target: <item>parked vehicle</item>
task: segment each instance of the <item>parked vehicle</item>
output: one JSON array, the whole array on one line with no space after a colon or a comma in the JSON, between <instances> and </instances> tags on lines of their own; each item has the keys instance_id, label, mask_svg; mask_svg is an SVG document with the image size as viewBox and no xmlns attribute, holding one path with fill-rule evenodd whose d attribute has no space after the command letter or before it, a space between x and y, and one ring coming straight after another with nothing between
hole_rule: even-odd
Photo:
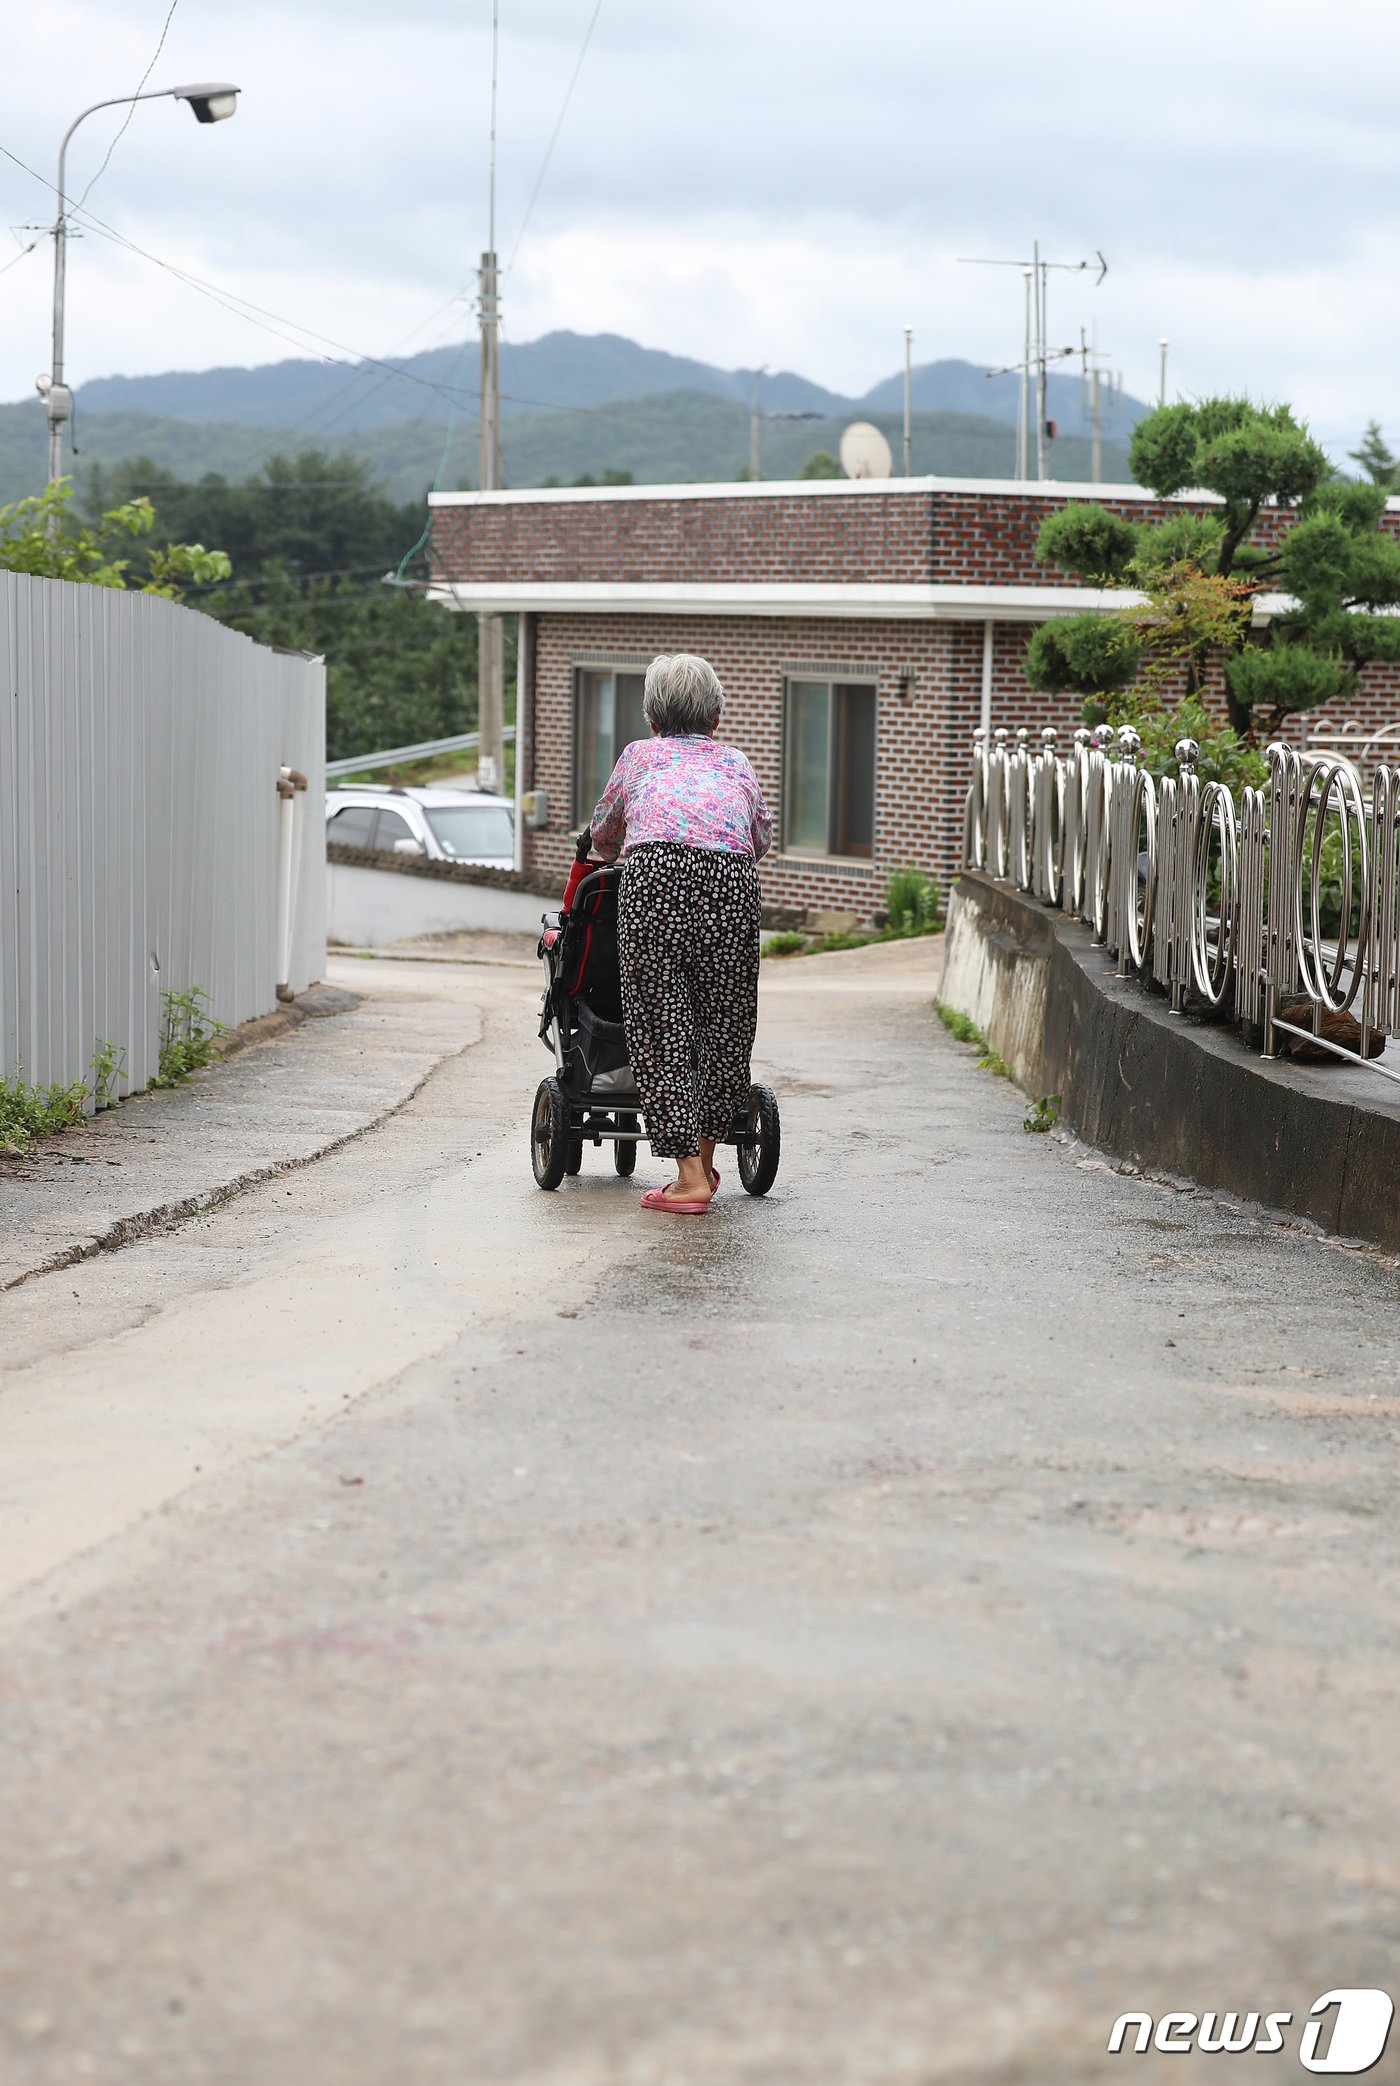
<instances>
[{"instance_id":1,"label":"parked vehicle","mask_svg":"<svg viewBox=\"0 0 1400 2086\"><path fill-rule=\"evenodd\" d=\"M365 785L327 790L327 843L496 867L512 867L514 860L514 809L509 801L489 793L434 786L410 787Z\"/></svg>"}]
</instances>

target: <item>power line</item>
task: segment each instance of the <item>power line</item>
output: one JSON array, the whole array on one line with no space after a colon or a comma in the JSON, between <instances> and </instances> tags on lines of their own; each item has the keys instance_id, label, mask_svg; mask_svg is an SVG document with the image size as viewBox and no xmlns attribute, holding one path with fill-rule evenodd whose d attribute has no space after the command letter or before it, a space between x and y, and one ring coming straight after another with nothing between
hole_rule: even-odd
<instances>
[{"instance_id":1,"label":"power line","mask_svg":"<svg viewBox=\"0 0 1400 2086\"><path fill-rule=\"evenodd\" d=\"M37 238L27 246L22 247L9 261L0 266L0 274L5 273L34 251L39 243Z\"/></svg>"},{"instance_id":2,"label":"power line","mask_svg":"<svg viewBox=\"0 0 1400 2086\"><path fill-rule=\"evenodd\" d=\"M506 267L504 280L508 281L527 228L573 95L602 6L602 0L596 1L567 89L528 202L524 216Z\"/></svg>"},{"instance_id":3,"label":"power line","mask_svg":"<svg viewBox=\"0 0 1400 2086\"><path fill-rule=\"evenodd\" d=\"M380 383L398 380L446 400L451 411L462 398L473 396L472 388L457 383L460 365L472 345L469 335L463 342L449 382L437 382L337 341L160 258L88 210L81 211L89 229L145 259L246 322L325 364L347 367L352 371L351 385L371 369L380 373ZM559 412L587 411L605 405L655 418L669 418L667 409L648 406L643 398L594 401L592 406L501 392L503 401ZM54 185L1 143L0 153L56 195ZM717 393L700 393L721 405L739 405L738 401ZM294 423L288 429L273 431L279 440L294 434L302 423ZM462 293L457 292L430 315L427 325ZM307 348L309 342L337 350L333 356ZM319 412L351 386L346 386L311 411ZM842 404L830 417L837 418L846 408ZM70 214L76 215L80 206L74 205ZM598 0L594 20L602 3Z\"/></svg>"},{"instance_id":4,"label":"power line","mask_svg":"<svg viewBox=\"0 0 1400 2086\"><path fill-rule=\"evenodd\" d=\"M210 282L159 257L85 208L81 213L87 228L138 255L245 321L296 348L303 356L317 351L308 349L308 341L336 350L335 354L318 353L316 359L333 364L343 357L352 358L343 366L380 369L387 375L447 398L448 388L362 352ZM5 146L0 143L0 153L57 196L55 186Z\"/></svg>"},{"instance_id":5,"label":"power line","mask_svg":"<svg viewBox=\"0 0 1400 2086\"><path fill-rule=\"evenodd\" d=\"M136 103L143 91L165 44L171 22L180 0L171 0L155 50L141 78L136 92L99 168L88 183L76 207L81 208L109 165L116 148L133 119ZM60 197L60 212L63 207Z\"/></svg>"}]
</instances>

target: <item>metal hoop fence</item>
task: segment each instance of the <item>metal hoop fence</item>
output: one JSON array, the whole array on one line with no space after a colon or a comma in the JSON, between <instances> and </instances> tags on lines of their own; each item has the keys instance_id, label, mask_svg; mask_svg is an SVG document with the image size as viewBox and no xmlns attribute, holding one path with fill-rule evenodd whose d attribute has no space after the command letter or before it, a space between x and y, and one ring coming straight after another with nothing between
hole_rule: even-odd
<instances>
[{"instance_id":1,"label":"metal hoop fence","mask_svg":"<svg viewBox=\"0 0 1400 2086\"><path fill-rule=\"evenodd\" d=\"M963 861L1085 922L1118 962L1118 972L1160 987L1177 1013L1191 1001L1221 1015L1276 1055L1280 1032L1300 1037L1400 1083L1400 1071L1374 1061L1375 1040L1400 1032L1400 767L1375 766L1368 804L1357 769L1346 758L1275 742L1267 748L1268 788L1233 791L1197 776L1198 746L1187 738L1176 744L1178 776L1156 780L1140 766L1140 736L1130 727L1075 730L1071 752L1061 756L1054 728L1044 729L1034 752L1029 731L975 732L972 774L965 803ZM1339 1043L1337 1016L1356 1023Z\"/></svg>"}]
</instances>

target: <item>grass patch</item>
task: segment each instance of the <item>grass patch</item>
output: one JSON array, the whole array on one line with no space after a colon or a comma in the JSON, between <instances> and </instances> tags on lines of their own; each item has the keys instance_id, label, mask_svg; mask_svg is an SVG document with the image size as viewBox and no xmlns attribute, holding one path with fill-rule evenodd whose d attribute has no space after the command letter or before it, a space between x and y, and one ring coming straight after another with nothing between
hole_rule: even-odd
<instances>
[{"instance_id":1,"label":"grass patch","mask_svg":"<svg viewBox=\"0 0 1400 2086\"><path fill-rule=\"evenodd\" d=\"M37 1138L67 1129L82 1121L87 1093L86 1083L82 1080L45 1086L26 1085L21 1076L0 1077L0 1151L21 1155L32 1150Z\"/></svg>"},{"instance_id":2,"label":"grass patch","mask_svg":"<svg viewBox=\"0 0 1400 2086\"><path fill-rule=\"evenodd\" d=\"M765 957L781 957L807 953L808 939L805 934L797 931L781 931L771 935L762 943L761 955Z\"/></svg>"},{"instance_id":3,"label":"grass patch","mask_svg":"<svg viewBox=\"0 0 1400 2086\"><path fill-rule=\"evenodd\" d=\"M192 1072L208 1065L215 1057L215 1039L225 1028L201 1004L206 996L201 988L197 987L186 993L163 992L163 1013L157 1073L150 1083L155 1088L170 1088L185 1083Z\"/></svg>"},{"instance_id":4,"label":"grass patch","mask_svg":"<svg viewBox=\"0 0 1400 2086\"><path fill-rule=\"evenodd\" d=\"M989 1048L986 1038L973 1021L959 1010L936 999L933 1004L940 1020L955 1040L976 1046L980 1052L986 1053Z\"/></svg>"},{"instance_id":5,"label":"grass patch","mask_svg":"<svg viewBox=\"0 0 1400 2086\"><path fill-rule=\"evenodd\" d=\"M1002 1057L992 1049L985 1035L967 1015L939 1000L932 1002L940 1020L955 1040L967 1044L977 1051L977 1067L1009 1080L1015 1079L1013 1070Z\"/></svg>"}]
</instances>

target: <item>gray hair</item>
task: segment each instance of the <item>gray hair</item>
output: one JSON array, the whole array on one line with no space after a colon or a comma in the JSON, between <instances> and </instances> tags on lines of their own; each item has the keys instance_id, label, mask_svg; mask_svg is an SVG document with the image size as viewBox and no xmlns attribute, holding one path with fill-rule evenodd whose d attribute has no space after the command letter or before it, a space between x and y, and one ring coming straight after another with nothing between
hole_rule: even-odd
<instances>
[{"instance_id":1,"label":"gray hair","mask_svg":"<svg viewBox=\"0 0 1400 2086\"><path fill-rule=\"evenodd\" d=\"M661 735L709 734L718 722L724 703L724 691L717 675L708 662L698 655L683 653L655 657L646 671L642 709L648 724Z\"/></svg>"}]
</instances>

